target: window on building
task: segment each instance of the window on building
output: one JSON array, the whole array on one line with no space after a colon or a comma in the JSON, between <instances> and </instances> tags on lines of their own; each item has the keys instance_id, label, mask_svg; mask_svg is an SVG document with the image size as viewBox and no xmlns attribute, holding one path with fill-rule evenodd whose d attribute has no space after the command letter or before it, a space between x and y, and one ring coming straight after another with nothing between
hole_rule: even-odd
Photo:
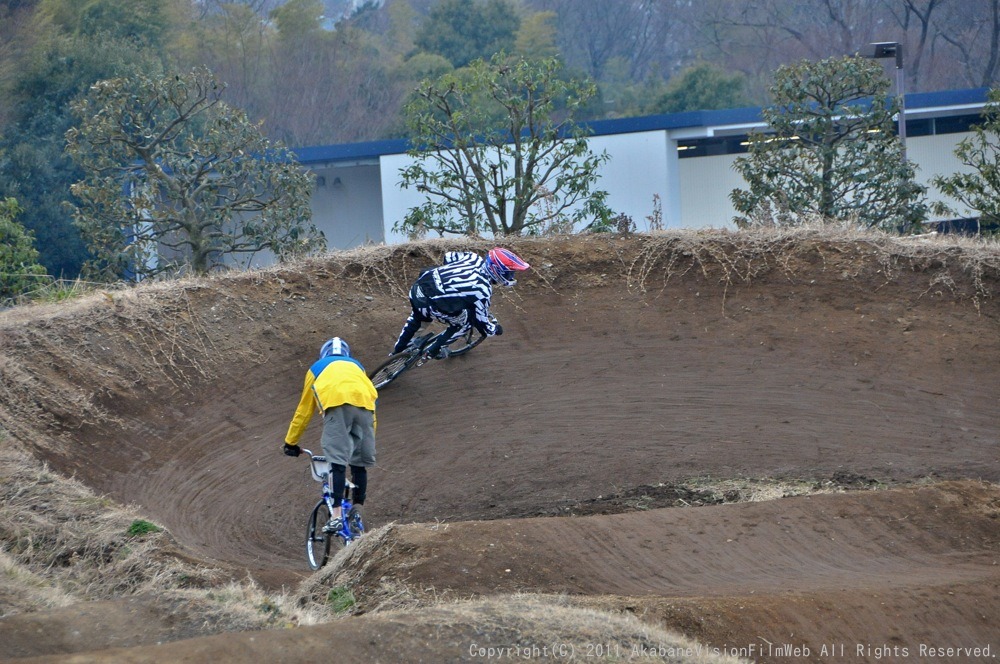
<instances>
[{"instance_id":1,"label":"window on building","mask_svg":"<svg viewBox=\"0 0 1000 664\"><path fill-rule=\"evenodd\" d=\"M682 140L678 141L678 158L687 158L739 154L748 152L748 135ZM906 126L908 137L969 132L972 126L982 122L982 117L977 113L967 115L948 116L933 118L907 119Z\"/></svg>"}]
</instances>

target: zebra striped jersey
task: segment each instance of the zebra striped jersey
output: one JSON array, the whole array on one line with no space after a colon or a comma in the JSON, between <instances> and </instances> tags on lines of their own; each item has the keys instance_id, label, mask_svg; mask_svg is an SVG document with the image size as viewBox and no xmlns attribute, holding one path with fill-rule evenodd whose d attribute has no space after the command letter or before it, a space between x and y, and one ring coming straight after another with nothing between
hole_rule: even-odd
<instances>
[{"instance_id":1,"label":"zebra striped jersey","mask_svg":"<svg viewBox=\"0 0 1000 664\"><path fill-rule=\"evenodd\" d=\"M492 283L483 268L484 260L474 252L446 252L444 259L444 264L430 271L436 293L426 293L435 309L447 314L456 314L463 310L473 310L476 321L470 321L474 326L492 335L495 330L495 324L490 320L489 313L492 294ZM425 281L423 276L420 281Z\"/></svg>"}]
</instances>

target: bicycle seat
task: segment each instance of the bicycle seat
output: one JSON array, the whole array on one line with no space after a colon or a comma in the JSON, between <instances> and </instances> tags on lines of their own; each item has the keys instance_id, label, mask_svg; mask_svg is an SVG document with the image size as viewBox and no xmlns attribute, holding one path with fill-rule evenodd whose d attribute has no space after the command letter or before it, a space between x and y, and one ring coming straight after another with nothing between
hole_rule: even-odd
<instances>
[{"instance_id":1,"label":"bicycle seat","mask_svg":"<svg viewBox=\"0 0 1000 664\"><path fill-rule=\"evenodd\" d=\"M325 456L313 456L311 460L310 466L312 478L318 482L322 482L326 481L331 469L331 463L327 461ZM346 480L346 487L352 489L357 486L349 480Z\"/></svg>"},{"instance_id":2,"label":"bicycle seat","mask_svg":"<svg viewBox=\"0 0 1000 664\"><path fill-rule=\"evenodd\" d=\"M323 482L329 473L331 464L327 461L325 456L313 456L311 460L310 467L312 478L318 482Z\"/></svg>"}]
</instances>

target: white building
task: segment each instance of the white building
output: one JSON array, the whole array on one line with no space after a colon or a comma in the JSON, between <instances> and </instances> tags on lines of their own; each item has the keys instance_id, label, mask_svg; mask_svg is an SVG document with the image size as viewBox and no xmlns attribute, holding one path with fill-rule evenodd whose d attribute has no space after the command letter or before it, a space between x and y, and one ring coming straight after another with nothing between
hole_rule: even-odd
<instances>
[{"instance_id":1,"label":"white building","mask_svg":"<svg viewBox=\"0 0 1000 664\"><path fill-rule=\"evenodd\" d=\"M729 198L731 190L748 186L732 168L733 160L744 151L748 132L765 127L758 107L715 111L701 111L592 122L589 143L594 154L606 151L611 159L602 167L597 187L609 192L608 204L614 212L627 214L643 231L654 208L654 196L660 199L663 228L730 227L735 213ZM406 239L392 228L425 199L418 191L400 188L400 171L411 163L405 139L301 148L294 150L301 164L315 173L317 185L313 198L313 222L325 233L330 249L344 249L367 243L396 243ZM982 121L981 112L986 102L987 88L906 95L906 155L917 167L917 180L928 187L929 202L945 199L929 182L935 175L948 175L967 170L953 154L958 142L969 135L969 127ZM964 210L961 216L977 216L972 210Z\"/></svg>"}]
</instances>

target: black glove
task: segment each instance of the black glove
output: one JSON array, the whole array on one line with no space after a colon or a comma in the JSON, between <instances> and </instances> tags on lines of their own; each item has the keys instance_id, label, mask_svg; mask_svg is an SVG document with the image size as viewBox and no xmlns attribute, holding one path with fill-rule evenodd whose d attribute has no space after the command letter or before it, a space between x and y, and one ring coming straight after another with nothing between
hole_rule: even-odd
<instances>
[{"instance_id":1,"label":"black glove","mask_svg":"<svg viewBox=\"0 0 1000 664\"><path fill-rule=\"evenodd\" d=\"M288 456L297 457L301 454L301 448L297 445L293 445L285 443L283 448L284 454Z\"/></svg>"},{"instance_id":2,"label":"black glove","mask_svg":"<svg viewBox=\"0 0 1000 664\"><path fill-rule=\"evenodd\" d=\"M494 335L497 336L501 336L503 333L503 329L502 327L498 322L495 326L495 330Z\"/></svg>"}]
</instances>

